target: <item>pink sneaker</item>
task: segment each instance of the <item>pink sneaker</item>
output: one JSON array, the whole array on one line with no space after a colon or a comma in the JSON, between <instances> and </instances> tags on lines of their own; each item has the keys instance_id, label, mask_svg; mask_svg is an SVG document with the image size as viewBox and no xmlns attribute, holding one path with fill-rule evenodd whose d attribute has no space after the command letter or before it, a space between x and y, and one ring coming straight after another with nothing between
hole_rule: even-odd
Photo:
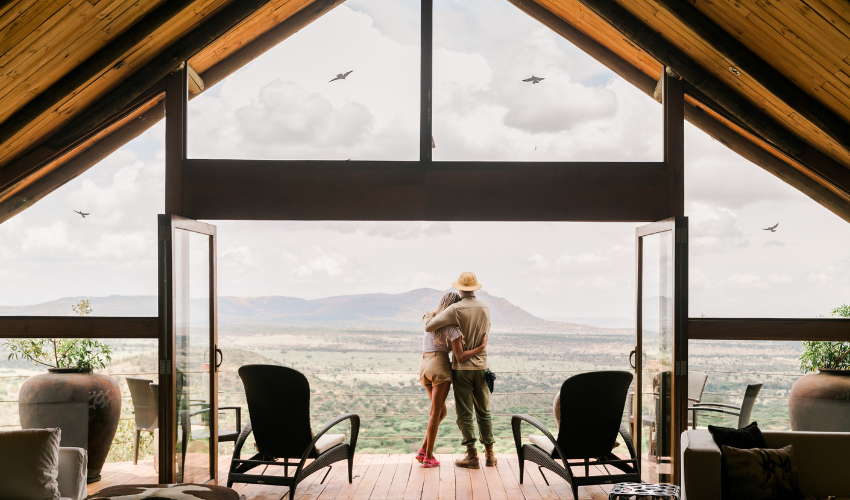
<instances>
[{"instance_id":1,"label":"pink sneaker","mask_svg":"<svg viewBox=\"0 0 850 500\"><path fill-rule=\"evenodd\" d=\"M422 464L423 468L427 468L438 467L440 464L439 460L438 462L435 457L431 456L424 459Z\"/></svg>"},{"instance_id":2,"label":"pink sneaker","mask_svg":"<svg viewBox=\"0 0 850 500\"><path fill-rule=\"evenodd\" d=\"M420 464L423 463L423 462L425 458L425 453L424 449L420 448L415 458Z\"/></svg>"}]
</instances>

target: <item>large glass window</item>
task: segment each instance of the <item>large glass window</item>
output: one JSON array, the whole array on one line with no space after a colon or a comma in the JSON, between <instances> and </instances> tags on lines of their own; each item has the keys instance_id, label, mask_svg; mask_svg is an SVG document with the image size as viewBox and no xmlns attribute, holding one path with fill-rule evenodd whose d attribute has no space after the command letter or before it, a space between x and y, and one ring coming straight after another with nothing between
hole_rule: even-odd
<instances>
[{"instance_id":1,"label":"large glass window","mask_svg":"<svg viewBox=\"0 0 850 500\"><path fill-rule=\"evenodd\" d=\"M111 361L105 361L106 367L96 369L94 373L110 376L117 384L119 393L97 393L91 403L96 406L120 403L120 412L117 424L117 429L105 459L106 463L130 461L134 460L136 432L138 427L145 428L139 434L139 461L151 468L148 476L155 476L154 465L157 431L155 398L146 396L145 391L133 391L127 379L139 380L137 387L146 388L144 383L157 385L158 379L157 364L158 354L156 339L98 339L99 342L107 346L111 352ZM19 403L22 386L34 376L53 377L47 370L47 366L35 363L19 355L14 359L8 359L13 350L6 343L17 339L0 338L0 431L20 429L22 424ZM49 404L50 409L43 414L58 418L56 425L87 426L89 415L83 415L85 421L61 420L64 414L74 413L76 402L67 403L68 397L65 393L60 399L65 402L63 407L59 403ZM52 340L62 348L80 339L60 339L46 339L47 363L52 356ZM63 429L63 438L72 436L74 429L67 427ZM89 403L87 396L82 406L88 409ZM152 389L147 387L147 394L153 395ZM98 307L98 301L94 300L92 307ZM25 419L32 412L26 410ZM71 302L66 304L69 311Z\"/></svg>"},{"instance_id":2,"label":"large glass window","mask_svg":"<svg viewBox=\"0 0 850 500\"><path fill-rule=\"evenodd\" d=\"M400 0L348 0L190 102L188 147L189 157L300 160L417 160L419 156L419 3Z\"/></svg>"},{"instance_id":3,"label":"large glass window","mask_svg":"<svg viewBox=\"0 0 850 500\"><path fill-rule=\"evenodd\" d=\"M662 161L662 111L660 105L558 35L509 3L502 0L434 0L434 65L433 102L434 160L545 161ZM529 81L532 77L543 78L539 82Z\"/></svg>"},{"instance_id":4,"label":"large glass window","mask_svg":"<svg viewBox=\"0 0 850 500\"><path fill-rule=\"evenodd\" d=\"M685 153L686 212L689 217L689 317L750 317L775 318L828 316L831 310L850 301L850 224L770 173L742 158L692 125L686 122L685 133L686 144Z\"/></svg>"}]
</instances>

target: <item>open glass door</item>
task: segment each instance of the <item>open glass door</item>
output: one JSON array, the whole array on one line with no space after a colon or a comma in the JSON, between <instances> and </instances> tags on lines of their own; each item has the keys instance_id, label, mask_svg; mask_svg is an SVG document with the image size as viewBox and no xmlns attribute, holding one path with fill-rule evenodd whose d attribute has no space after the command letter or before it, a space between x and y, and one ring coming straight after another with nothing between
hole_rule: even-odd
<instances>
[{"instance_id":1,"label":"open glass door","mask_svg":"<svg viewBox=\"0 0 850 500\"><path fill-rule=\"evenodd\" d=\"M159 297L160 341L159 393L160 415L160 483L204 483L217 481L218 417L218 392L217 369L221 361L217 353L216 238L215 226L176 216L159 215L159 259L160 293Z\"/></svg>"},{"instance_id":2,"label":"open glass door","mask_svg":"<svg viewBox=\"0 0 850 500\"><path fill-rule=\"evenodd\" d=\"M687 395L687 217L675 217L637 228L636 234L637 254L637 278L636 345L632 360L635 371L635 394L631 411L632 435L641 457L642 480L651 483L679 483L679 436L686 427Z\"/></svg>"}]
</instances>

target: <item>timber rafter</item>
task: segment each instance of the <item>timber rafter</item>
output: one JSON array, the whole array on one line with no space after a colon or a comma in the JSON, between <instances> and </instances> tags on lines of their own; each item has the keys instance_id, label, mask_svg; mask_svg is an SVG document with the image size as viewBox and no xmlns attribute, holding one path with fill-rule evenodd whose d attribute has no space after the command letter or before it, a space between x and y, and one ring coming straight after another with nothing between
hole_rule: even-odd
<instances>
[{"instance_id":1,"label":"timber rafter","mask_svg":"<svg viewBox=\"0 0 850 500\"><path fill-rule=\"evenodd\" d=\"M613 0L578 0L584 5L651 56L660 61L682 77L741 122L787 154L799 160L819 181L846 200L850 200L850 169L825 155L790 132L739 94L730 88L668 41L648 27L640 20Z\"/></svg>"},{"instance_id":2,"label":"timber rafter","mask_svg":"<svg viewBox=\"0 0 850 500\"><path fill-rule=\"evenodd\" d=\"M87 131L78 127L73 123L65 126L46 142L0 169L0 223L23 211L51 192L84 172L93 165L145 131L164 117L164 94L166 82L164 76L142 91L127 89L134 82L127 82L115 91L126 96L122 101L129 101L123 109L112 113L110 118ZM208 89L257 57L342 3L345 0L315 0L272 28L206 69L200 76ZM194 53L210 44L205 42L193 45ZM134 99L125 98L132 93Z\"/></svg>"},{"instance_id":3,"label":"timber rafter","mask_svg":"<svg viewBox=\"0 0 850 500\"><path fill-rule=\"evenodd\" d=\"M647 94L653 96L662 63L684 76L685 100L684 116L722 143L792 185L850 222L850 180L847 168L789 131L705 70L612 0L508 0L567 39ZM18 213L61 185L67 182L162 118L165 78L154 79L183 56L196 54L185 45L192 36L225 55L225 59L218 59L205 52L198 56L201 77L208 88L339 4L344 0L292 0L288 2L253 0L255 16L260 8L267 18L284 4L293 6L282 22L269 27L266 20L263 33L250 35L248 43L226 46L214 36L216 17L234 5L226 4L201 25L208 28L205 36L196 30L185 35L173 47L183 43L181 52L168 61L158 59L158 66L145 66L158 71L128 81L99 102L100 106L111 103L112 111L94 105L76 114L73 122L56 133L40 146L0 169L0 223ZM21 118L42 108L72 83L107 66L122 45L117 41L137 39L157 25L156 16L167 11L164 4L148 13L147 25L140 23L114 41L118 45L91 58L69 75L72 79L56 84L43 94L43 99L19 110L16 116ZM734 60L745 71L758 73L759 61L738 58ZM829 110L811 107L823 126L841 117L828 117ZM582 12L568 23L558 5ZM785 86L775 92L787 97L796 91ZM624 27L616 21L630 17L636 24ZM740 41L726 39L727 47L741 46ZM234 40L232 27L223 38ZM679 20L685 23L694 12L687 13ZM12 130L9 123L2 123L0 130ZM619 7L612 24L609 13ZM652 0L661 5L669 5L669 0ZM597 18L616 27L602 26ZM167 7L178 11L178 4ZM759 57L751 52L747 57Z\"/></svg>"}]
</instances>

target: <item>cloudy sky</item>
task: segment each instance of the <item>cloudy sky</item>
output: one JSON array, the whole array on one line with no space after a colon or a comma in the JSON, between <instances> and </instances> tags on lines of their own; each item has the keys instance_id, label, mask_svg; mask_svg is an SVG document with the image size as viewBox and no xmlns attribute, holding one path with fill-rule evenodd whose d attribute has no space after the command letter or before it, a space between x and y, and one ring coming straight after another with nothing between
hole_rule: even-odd
<instances>
[{"instance_id":1,"label":"cloudy sky","mask_svg":"<svg viewBox=\"0 0 850 500\"><path fill-rule=\"evenodd\" d=\"M282 295L312 298L344 294L379 292L396 293L420 287L446 288L461 270L475 270L486 289L542 317L634 317L634 223L445 223L253 222L211 221L219 227L219 289L222 296ZM418 2L405 0L350 0L190 103L189 155L196 158L415 160L418 156ZM436 160L661 160L661 106L503 0L435 0L434 153ZM688 124L686 131L686 208L691 227L690 265L691 315L742 317L813 317L850 299L850 225ZM32 304L68 295L156 294L156 214L163 212L163 126L162 122L90 170L0 228L0 305ZM539 86L520 82L531 75L547 78ZM346 81L328 82L337 73L354 70ZM760 229L779 222L778 233ZM84 220L71 210L93 213Z\"/></svg>"}]
</instances>

